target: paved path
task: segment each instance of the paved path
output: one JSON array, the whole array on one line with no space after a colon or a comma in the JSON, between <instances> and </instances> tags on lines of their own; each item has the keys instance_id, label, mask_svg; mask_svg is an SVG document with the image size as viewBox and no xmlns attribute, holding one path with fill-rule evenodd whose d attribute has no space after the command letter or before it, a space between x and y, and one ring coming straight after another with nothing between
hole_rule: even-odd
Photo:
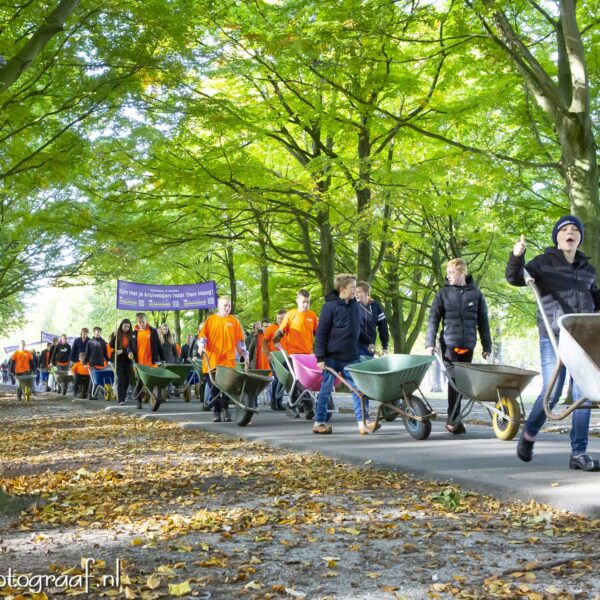
<instances>
[{"instance_id":1,"label":"paved path","mask_svg":"<svg viewBox=\"0 0 600 600\"><path fill-rule=\"evenodd\" d=\"M133 415L144 418L178 422L185 428L197 428L242 437L246 439L307 452L318 452L337 459L358 464L370 461L373 466L399 469L425 478L459 483L467 489L490 494L503 499L537 500L555 507L595 517L600 516L600 472L588 473L568 469L569 439L567 435L554 433L541 434L536 445L536 455L532 463L524 464L517 459L515 453L516 442L503 442L496 439L490 427L469 425L467 435L453 437L444 431L442 422L434 422L431 437L425 441L416 441L407 434L400 420L384 424L381 430L369 436L359 436L352 414L336 414L332 422L334 430L332 435L312 435L311 424L302 419L290 419L283 413L275 413L267 409L255 416L249 426L242 428L233 423L211 423L212 413L201 412L197 401L189 404L176 400L170 400L156 413L151 413L147 404L140 412L133 406L118 407L114 405L107 407L108 411ZM600 457L600 438L590 438L590 450ZM97 402L85 402L99 407L106 408Z\"/></svg>"}]
</instances>

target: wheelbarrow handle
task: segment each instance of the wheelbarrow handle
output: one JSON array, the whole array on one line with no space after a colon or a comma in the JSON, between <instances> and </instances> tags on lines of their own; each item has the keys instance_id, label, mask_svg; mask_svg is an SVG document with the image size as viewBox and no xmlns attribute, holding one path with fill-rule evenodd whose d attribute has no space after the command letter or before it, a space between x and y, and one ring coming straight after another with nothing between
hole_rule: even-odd
<instances>
[{"instance_id":1,"label":"wheelbarrow handle","mask_svg":"<svg viewBox=\"0 0 600 600\"><path fill-rule=\"evenodd\" d=\"M447 368L442 358L438 352L435 349L433 353L442 371L446 376L448 383L456 392L462 396L464 395L462 391L457 387L452 377L449 373Z\"/></svg>"},{"instance_id":2,"label":"wheelbarrow handle","mask_svg":"<svg viewBox=\"0 0 600 600\"><path fill-rule=\"evenodd\" d=\"M547 314L546 314L539 289L536 284L534 278L530 275L526 269L524 269L524 277L526 285L530 287L534 294L537 303L538 309L541 315L549 338L551 342L556 355L558 358L558 343Z\"/></svg>"}]
</instances>

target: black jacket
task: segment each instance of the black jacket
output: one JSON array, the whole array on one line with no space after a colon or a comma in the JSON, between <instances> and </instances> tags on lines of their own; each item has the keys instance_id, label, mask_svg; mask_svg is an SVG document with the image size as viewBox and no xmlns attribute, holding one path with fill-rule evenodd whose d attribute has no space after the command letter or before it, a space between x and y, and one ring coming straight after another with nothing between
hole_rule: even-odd
<instances>
[{"instance_id":1,"label":"black jacket","mask_svg":"<svg viewBox=\"0 0 600 600\"><path fill-rule=\"evenodd\" d=\"M319 318L314 347L315 354L319 362L327 358L333 358L344 361L354 360L358 355L358 345L360 334L361 313L358 303L354 298L347 302L339 298L339 294L335 291L326 296L326 302L323 307Z\"/></svg>"},{"instance_id":2,"label":"black jacket","mask_svg":"<svg viewBox=\"0 0 600 600\"><path fill-rule=\"evenodd\" d=\"M40 369L46 371L52 363L51 360L51 349L46 348L40 353L40 357L39 364ZM47 363L46 361L48 361L48 365Z\"/></svg>"},{"instance_id":3,"label":"black jacket","mask_svg":"<svg viewBox=\"0 0 600 600\"><path fill-rule=\"evenodd\" d=\"M57 365L57 363L66 364L64 363L69 363L71 354L71 348L70 344L66 343L59 342L54 348L52 356L51 361L53 365Z\"/></svg>"},{"instance_id":4,"label":"black jacket","mask_svg":"<svg viewBox=\"0 0 600 600\"><path fill-rule=\"evenodd\" d=\"M185 343L181 348L181 362L189 362L195 356L196 352L197 342L197 338L194 338L191 345Z\"/></svg>"},{"instance_id":5,"label":"black jacket","mask_svg":"<svg viewBox=\"0 0 600 600\"><path fill-rule=\"evenodd\" d=\"M375 344L378 330L383 350L387 350L389 345L389 332L386 317L381 306L375 300L371 300L366 307L359 302L359 306L361 315L361 330L359 342L360 346L368 347L371 344Z\"/></svg>"},{"instance_id":6,"label":"black jacket","mask_svg":"<svg viewBox=\"0 0 600 600\"><path fill-rule=\"evenodd\" d=\"M457 286L446 283L445 287L436 294L430 310L425 342L425 347L434 347L439 324L443 320L443 328L440 337L440 344L444 347L474 349L477 341L477 332L479 332L482 347L484 352L491 353L492 345L487 307L484 297L473 281L472 276L468 275L466 279L466 286Z\"/></svg>"},{"instance_id":7,"label":"black jacket","mask_svg":"<svg viewBox=\"0 0 600 600\"><path fill-rule=\"evenodd\" d=\"M150 335L152 359L152 363L155 364L164 360L159 337L156 329L148 325L150 329ZM138 363L137 348L137 340L138 330L134 328L131 338L131 347L130 349L134 356L134 361Z\"/></svg>"},{"instance_id":8,"label":"black jacket","mask_svg":"<svg viewBox=\"0 0 600 600\"><path fill-rule=\"evenodd\" d=\"M79 353L85 353L90 339L88 336L84 342L80 336L74 340L73 345L71 351L70 358L71 362L76 363L79 359Z\"/></svg>"},{"instance_id":9,"label":"black jacket","mask_svg":"<svg viewBox=\"0 0 600 600\"><path fill-rule=\"evenodd\" d=\"M596 272L593 266L589 264L587 257L580 251L576 252L575 260L572 264L567 261L562 251L556 248L550 247L542 254L537 256L525 264L525 255L515 256L511 251L505 273L507 281L511 284L517 286L525 286L524 269L532 276L540 291L545 312L549 319L554 333L558 336L559 330L557 323L558 318L564 314L581 313L591 313L597 311L600 307L600 292L596 287ZM538 306L537 317L538 329L541 337L549 337Z\"/></svg>"},{"instance_id":10,"label":"black jacket","mask_svg":"<svg viewBox=\"0 0 600 600\"><path fill-rule=\"evenodd\" d=\"M117 359L119 363L125 362L126 363L131 363L131 359L129 359L129 353L131 349L131 333L128 337L128 343L127 347L124 352L121 343L122 336L118 339L120 340L118 350L122 351L117 357L116 350L117 352L116 343L116 337L115 332L112 332L109 342L110 347L111 346L113 353L110 359L112 363L115 363L115 359Z\"/></svg>"},{"instance_id":11,"label":"black jacket","mask_svg":"<svg viewBox=\"0 0 600 600\"><path fill-rule=\"evenodd\" d=\"M108 362L107 346L106 341L101 337L99 338L90 338L88 345L87 343L86 353L84 361L87 364L92 367L100 367L104 365L107 360Z\"/></svg>"}]
</instances>

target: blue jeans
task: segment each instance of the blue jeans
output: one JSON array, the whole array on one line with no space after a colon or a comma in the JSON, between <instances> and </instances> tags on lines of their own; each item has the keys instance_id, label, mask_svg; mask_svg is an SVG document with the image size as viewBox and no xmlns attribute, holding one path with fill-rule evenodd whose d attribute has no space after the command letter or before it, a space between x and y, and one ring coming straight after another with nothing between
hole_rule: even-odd
<instances>
[{"instance_id":1,"label":"blue jeans","mask_svg":"<svg viewBox=\"0 0 600 600\"><path fill-rule=\"evenodd\" d=\"M543 384L541 392L537 398L526 422L524 430L529 436L534 437L538 434L547 419L543 406L543 400L549 385L551 378L556 366L556 356L550 339L546 337L540 337L540 346L541 364ZM579 454L587 452L589 427L591 413L589 409L578 409L572 413L572 425L570 435L572 454ZM550 406L554 407L560 398L566 376L566 370L563 365L550 399ZM575 382L573 382L573 399L576 400L582 396Z\"/></svg>"},{"instance_id":2,"label":"blue jeans","mask_svg":"<svg viewBox=\"0 0 600 600\"><path fill-rule=\"evenodd\" d=\"M336 379L334 375L328 371L324 371L322 384L317 398L315 423L325 423L327 420L327 410L331 395ZM332 358L326 358L324 361L326 365L335 371L340 373L352 386L356 386L351 375L345 368L358 362L358 358L350 361L344 361ZM352 397L354 406L354 410L357 422L362 422L362 409L360 397L352 391ZM365 409L368 414L368 402L365 398Z\"/></svg>"}]
</instances>

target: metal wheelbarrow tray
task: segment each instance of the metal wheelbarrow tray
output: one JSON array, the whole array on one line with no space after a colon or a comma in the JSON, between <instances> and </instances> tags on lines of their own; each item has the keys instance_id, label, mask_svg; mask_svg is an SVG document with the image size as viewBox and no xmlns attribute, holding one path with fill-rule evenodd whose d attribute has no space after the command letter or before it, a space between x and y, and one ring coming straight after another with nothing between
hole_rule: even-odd
<instances>
[{"instance_id":1,"label":"metal wheelbarrow tray","mask_svg":"<svg viewBox=\"0 0 600 600\"><path fill-rule=\"evenodd\" d=\"M254 414L258 412L257 403L257 396L272 382L272 378L256 372L239 370L235 368L223 366L217 366L214 375L210 372L211 382L223 393L227 395L237 408L236 413L236 423L240 426L244 426L248 425Z\"/></svg>"},{"instance_id":2,"label":"metal wheelbarrow tray","mask_svg":"<svg viewBox=\"0 0 600 600\"><path fill-rule=\"evenodd\" d=\"M453 414L448 415L449 422L455 425L462 422L471 412L476 402L489 404L494 402L494 406L485 406L492 420L492 424L496 437L501 440L508 441L515 437L521 425L524 421L526 412L522 400L521 393L538 373L536 372L506 365L462 363L455 362L451 365L454 375L447 369L443 360L436 355L441 368L446 374L449 383L466 402L461 406L461 410L457 413L458 403Z\"/></svg>"},{"instance_id":3,"label":"metal wheelbarrow tray","mask_svg":"<svg viewBox=\"0 0 600 600\"><path fill-rule=\"evenodd\" d=\"M145 391L149 394L152 411L157 411L161 403L165 391L168 385L179 378L179 376L167 369L160 367L153 367L142 365L135 363L134 366L136 371Z\"/></svg>"},{"instance_id":4,"label":"metal wheelbarrow tray","mask_svg":"<svg viewBox=\"0 0 600 600\"><path fill-rule=\"evenodd\" d=\"M28 373L24 374L16 374L15 376L17 383L18 388L22 390L24 397L27 402L31 400L31 393L34 388L35 381L36 377L35 374Z\"/></svg>"},{"instance_id":5,"label":"metal wheelbarrow tray","mask_svg":"<svg viewBox=\"0 0 600 600\"><path fill-rule=\"evenodd\" d=\"M390 421L400 415L409 434L416 439L424 440L431 434L431 420L437 416L419 388L421 382L434 358L433 356L396 354L352 364L345 369L352 374L359 394L380 402L376 422L383 418ZM413 394L418 390L421 397ZM363 409L363 419L367 417ZM347 383L350 388L355 389Z\"/></svg>"}]
</instances>

